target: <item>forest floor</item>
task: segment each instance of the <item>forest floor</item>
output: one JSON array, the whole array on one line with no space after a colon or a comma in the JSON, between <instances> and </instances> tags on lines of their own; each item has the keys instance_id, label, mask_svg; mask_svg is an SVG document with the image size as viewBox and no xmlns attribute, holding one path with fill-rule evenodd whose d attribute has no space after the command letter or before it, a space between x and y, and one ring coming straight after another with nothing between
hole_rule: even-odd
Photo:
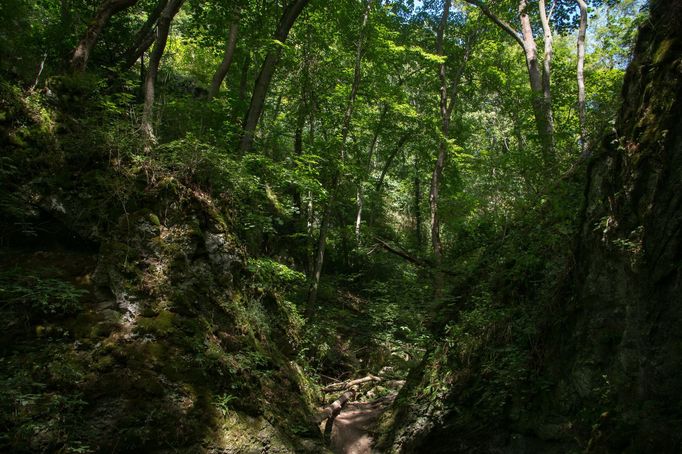
<instances>
[{"instance_id":1,"label":"forest floor","mask_svg":"<svg viewBox=\"0 0 682 454\"><path fill-rule=\"evenodd\" d=\"M396 392L369 402L349 402L334 420L331 432L331 447L334 452L340 454L371 454L375 429L380 417L392 404L398 392ZM325 432L327 421L324 421L322 429Z\"/></svg>"}]
</instances>

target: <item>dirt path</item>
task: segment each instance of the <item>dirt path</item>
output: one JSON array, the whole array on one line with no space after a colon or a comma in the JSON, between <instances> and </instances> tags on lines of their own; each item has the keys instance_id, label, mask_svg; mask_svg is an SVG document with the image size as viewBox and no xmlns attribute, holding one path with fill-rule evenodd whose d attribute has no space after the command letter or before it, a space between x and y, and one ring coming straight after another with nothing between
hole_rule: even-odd
<instances>
[{"instance_id":1,"label":"dirt path","mask_svg":"<svg viewBox=\"0 0 682 454\"><path fill-rule=\"evenodd\" d=\"M392 403L395 398L396 394L392 394L370 402L350 402L335 419L332 426L331 443L331 447L334 452L340 454L371 454L373 441L372 432L380 416Z\"/></svg>"}]
</instances>

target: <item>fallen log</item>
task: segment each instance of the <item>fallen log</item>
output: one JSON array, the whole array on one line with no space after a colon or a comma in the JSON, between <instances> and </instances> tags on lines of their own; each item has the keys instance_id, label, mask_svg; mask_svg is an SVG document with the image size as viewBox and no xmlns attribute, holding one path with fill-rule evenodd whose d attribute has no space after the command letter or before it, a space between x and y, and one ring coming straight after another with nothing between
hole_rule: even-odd
<instances>
[{"instance_id":1,"label":"fallen log","mask_svg":"<svg viewBox=\"0 0 682 454\"><path fill-rule=\"evenodd\" d=\"M332 421L336 418L343 408L351 399L355 397L357 390L356 388L352 388L351 390L347 391L331 404L325 408L318 414L316 423L318 424L326 419Z\"/></svg>"},{"instance_id":2,"label":"fallen log","mask_svg":"<svg viewBox=\"0 0 682 454\"><path fill-rule=\"evenodd\" d=\"M382 381L382 378L370 374L366 376L358 379L342 382L330 384L321 389L324 392L330 392L339 391L363 384L369 382L377 382Z\"/></svg>"}]
</instances>

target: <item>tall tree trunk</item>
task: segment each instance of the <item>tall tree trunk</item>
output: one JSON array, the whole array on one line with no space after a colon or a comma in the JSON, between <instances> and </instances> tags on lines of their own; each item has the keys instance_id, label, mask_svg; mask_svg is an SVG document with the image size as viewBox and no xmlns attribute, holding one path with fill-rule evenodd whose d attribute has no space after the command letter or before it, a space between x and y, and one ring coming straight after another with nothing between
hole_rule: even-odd
<instances>
[{"instance_id":1,"label":"tall tree trunk","mask_svg":"<svg viewBox=\"0 0 682 454\"><path fill-rule=\"evenodd\" d=\"M372 171L372 161L373 157L381 130L382 129L385 117L388 111L388 104L384 104L382 108L379 120L374 132L370 146L367 159L367 175L370 176ZM364 206L364 195L363 184L364 180L361 178L358 183L356 194L356 200L357 208L355 226L355 231L356 241L360 243L360 231Z\"/></svg>"},{"instance_id":2,"label":"tall tree trunk","mask_svg":"<svg viewBox=\"0 0 682 454\"><path fill-rule=\"evenodd\" d=\"M585 46L587 23L588 16L587 11L587 3L583 0L577 0L580 10L580 21L577 40L577 74L578 96L578 108L580 132L580 141L581 155L585 156L587 152L586 108L586 102L584 72Z\"/></svg>"},{"instance_id":3,"label":"tall tree trunk","mask_svg":"<svg viewBox=\"0 0 682 454\"><path fill-rule=\"evenodd\" d=\"M422 253L422 225L421 202L421 182L419 164L419 160L417 156L415 156L414 196L415 230L417 253Z\"/></svg>"},{"instance_id":4,"label":"tall tree trunk","mask_svg":"<svg viewBox=\"0 0 682 454\"><path fill-rule=\"evenodd\" d=\"M154 29L163 11L167 5L169 0L159 0L152 11L149 14L146 21L136 34L132 45L129 46L124 53L125 60L123 64L123 69L130 69L139 58L150 48L153 43L155 38Z\"/></svg>"},{"instance_id":5,"label":"tall tree trunk","mask_svg":"<svg viewBox=\"0 0 682 454\"><path fill-rule=\"evenodd\" d=\"M548 157L549 163L553 163L554 159L554 123L552 106L551 85L551 66L553 55L553 38L551 28L547 14L545 0L539 0L540 18L543 30L544 38L543 72L542 71L543 93L543 107L545 118L545 134L546 138L549 142L550 148Z\"/></svg>"},{"instance_id":6,"label":"tall tree trunk","mask_svg":"<svg viewBox=\"0 0 682 454\"><path fill-rule=\"evenodd\" d=\"M389 156L383 168L379 178L376 184L376 191L380 192L383 185L383 182L388 171L398 153L402 150L404 146L408 141L413 132L407 130L400 138L398 142L395 146L392 152Z\"/></svg>"},{"instance_id":7,"label":"tall tree trunk","mask_svg":"<svg viewBox=\"0 0 682 454\"><path fill-rule=\"evenodd\" d=\"M543 78L538 59L537 49L529 16L527 10L527 0L520 0L518 9L521 23L521 33L517 32L506 22L498 17L480 0L465 0L469 3L476 6L501 29L515 40L523 49L529 76L529 81L532 94L532 105L534 118L542 150L543 160L547 165L553 165L554 159L553 145L554 139L551 103L546 104L543 83Z\"/></svg>"},{"instance_id":8,"label":"tall tree trunk","mask_svg":"<svg viewBox=\"0 0 682 454\"><path fill-rule=\"evenodd\" d=\"M529 78L532 95L532 104L537 131L539 136L543 154L543 159L547 165L552 158L553 150L551 129L551 111L546 110L548 107L545 100L544 86L542 72L540 68L536 43L533 34L532 26L530 20L527 9L527 0L521 0L519 3L519 12L521 24L521 30L523 46Z\"/></svg>"},{"instance_id":9,"label":"tall tree trunk","mask_svg":"<svg viewBox=\"0 0 682 454\"><path fill-rule=\"evenodd\" d=\"M447 139L449 135L449 126L450 120L448 114L448 86L445 61L439 64L440 98L441 131L442 137L439 145L437 158L432 175L429 200L430 204L431 218L431 241L436 265L440 266L442 259L442 247L440 239L440 224L438 214L438 198L440 183L445 162L447 147ZM441 56L444 55L443 48L444 35L449 15L451 0L445 0L444 4L443 11L437 32L436 43L436 54Z\"/></svg>"},{"instance_id":10,"label":"tall tree trunk","mask_svg":"<svg viewBox=\"0 0 682 454\"><path fill-rule=\"evenodd\" d=\"M311 314L316 303L318 287L324 260L324 255L329 228L330 218L333 213L333 207L335 203L336 194L341 178L337 171L332 180L330 195L328 199L321 223L316 258L314 267L313 278L308 297L307 314ZM365 32L373 0L367 0L364 13L357 46L354 70L354 76L350 93L342 125L342 135L340 147L340 158L342 162L345 158L345 148L350 128L354 105L361 79L361 63Z\"/></svg>"},{"instance_id":11,"label":"tall tree trunk","mask_svg":"<svg viewBox=\"0 0 682 454\"><path fill-rule=\"evenodd\" d=\"M78 72L83 72L86 68L89 57L102 31L106 26L112 16L123 10L136 4L138 0L105 0L100 6L90 23L84 35L72 53L70 64L73 71Z\"/></svg>"},{"instance_id":12,"label":"tall tree trunk","mask_svg":"<svg viewBox=\"0 0 682 454\"><path fill-rule=\"evenodd\" d=\"M246 50L244 56L240 69L241 73L237 95L237 102L236 106L232 111L230 117L230 121L235 127L239 126L243 130L243 124L241 123L244 117L243 107L246 103L249 78L249 73L251 61L251 54L249 50Z\"/></svg>"},{"instance_id":13,"label":"tall tree trunk","mask_svg":"<svg viewBox=\"0 0 682 454\"><path fill-rule=\"evenodd\" d=\"M330 219L332 215L332 205L331 200L327 202L321 221L317 247L312 274L312 280L308 296L308 300L306 308L306 315L309 319L314 312L315 308L323 264Z\"/></svg>"},{"instance_id":14,"label":"tall tree trunk","mask_svg":"<svg viewBox=\"0 0 682 454\"><path fill-rule=\"evenodd\" d=\"M230 68L233 58L236 46L239 24L239 12L237 12L230 27L225 51L223 59L212 79L211 85L209 89L208 96L209 101L219 93L220 87Z\"/></svg>"},{"instance_id":15,"label":"tall tree trunk","mask_svg":"<svg viewBox=\"0 0 682 454\"><path fill-rule=\"evenodd\" d=\"M169 0L158 21L157 35L153 49L149 59L148 69L145 80L144 93L144 102L141 126L142 132L148 148L155 140L152 122L152 117L155 94L155 85L159 67L166 45L171 23L185 0Z\"/></svg>"},{"instance_id":16,"label":"tall tree trunk","mask_svg":"<svg viewBox=\"0 0 682 454\"><path fill-rule=\"evenodd\" d=\"M255 84L249 109L244 122L244 126L239 148L241 152L246 152L252 147L255 131L262 113L268 89L281 54L281 48L278 46L268 52L262 65L261 70ZM283 15L280 20L275 34L274 39L282 43L286 41L290 30L296 20L304 8L309 2L309 0L295 0L285 8Z\"/></svg>"}]
</instances>

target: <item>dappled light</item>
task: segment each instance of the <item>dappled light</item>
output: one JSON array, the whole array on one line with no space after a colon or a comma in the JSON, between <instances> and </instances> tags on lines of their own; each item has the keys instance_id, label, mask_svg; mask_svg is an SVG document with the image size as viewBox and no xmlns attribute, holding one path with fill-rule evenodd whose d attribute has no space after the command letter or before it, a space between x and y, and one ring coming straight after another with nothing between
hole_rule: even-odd
<instances>
[{"instance_id":1,"label":"dappled light","mask_svg":"<svg viewBox=\"0 0 682 454\"><path fill-rule=\"evenodd\" d=\"M5 0L0 7L0 257L0 451L16 453L270 453L681 452L682 378L681 250L682 10L677 1L413 0L233 0Z\"/></svg>"}]
</instances>

